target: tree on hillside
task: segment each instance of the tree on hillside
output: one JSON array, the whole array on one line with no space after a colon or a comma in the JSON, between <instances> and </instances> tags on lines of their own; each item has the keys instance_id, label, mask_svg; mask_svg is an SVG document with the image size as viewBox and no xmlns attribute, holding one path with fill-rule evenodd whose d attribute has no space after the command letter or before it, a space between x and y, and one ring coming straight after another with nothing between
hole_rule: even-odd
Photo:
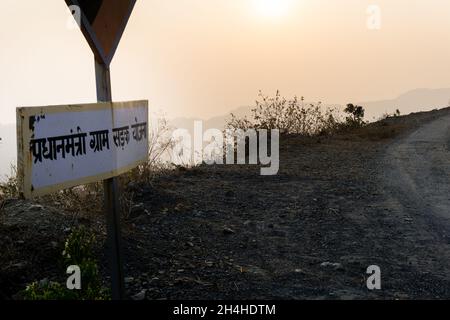
<instances>
[{"instance_id":1,"label":"tree on hillside","mask_svg":"<svg viewBox=\"0 0 450 320\"><path fill-rule=\"evenodd\" d=\"M365 112L364 107L356 105L349 103L351 104L347 104L347 106L344 111L344 112L349 114L350 115L346 118L347 124L354 126L360 127L365 124L364 120Z\"/></svg>"}]
</instances>

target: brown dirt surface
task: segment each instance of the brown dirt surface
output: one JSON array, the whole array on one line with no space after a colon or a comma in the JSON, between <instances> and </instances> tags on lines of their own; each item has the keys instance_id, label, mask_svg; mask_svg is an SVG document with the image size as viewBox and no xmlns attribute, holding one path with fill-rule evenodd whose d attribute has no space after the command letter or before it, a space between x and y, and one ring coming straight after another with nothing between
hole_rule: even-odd
<instances>
[{"instance_id":1,"label":"brown dirt surface","mask_svg":"<svg viewBox=\"0 0 450 320\"><path fill-rule=\"evenodd\" d=\"M123 232L127 293L130 298L143 291L147 299L381 299L450 298L450 239L448 215L449 197L442 194L449 189L448 174L449 139L444 130L433 129L449 124L450 108L389 119L330 137L307 138L294 136L281 138L280 171L277 176L260 176L258 166L206 166L171 171L159 176L151 185L133 185L134 203L144 209L123 220ZM55 277L57 258L68 230L79 223L88 224L104 239L103 217L89 220L58 211L58 206L35 208L32 203L12 199L3 204L0 214L0 259L0 298L10 298L29 281ZM371 265L379 265L382 271L382 291L369 291L366 286L366 268ZM99 249L102 265L106 265L101 244Z\"/></svg>"}]
</instances>

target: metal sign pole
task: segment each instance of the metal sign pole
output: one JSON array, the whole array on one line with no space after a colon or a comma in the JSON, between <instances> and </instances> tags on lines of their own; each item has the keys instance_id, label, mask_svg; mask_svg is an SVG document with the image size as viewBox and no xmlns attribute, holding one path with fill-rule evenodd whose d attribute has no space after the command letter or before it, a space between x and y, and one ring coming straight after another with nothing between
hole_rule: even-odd
<instances>
[{"instance_id":1,"label":"metal sign pole","mask_svg":"<svg viewBox=\"0 0 450 320\"><path fill-rule=\"evenodd\" d=\"M118 182L116 177L110 179L104 180L104 202L107 224L107 244L109 256L111 272L111 278L112 300L123 300L125 296L125 292L123 266L122 255L120 225L120 208L118 194ZM97 95L98 102L111 102L112 98L110 74L109 68L104 64L95 60L95 68Z\"/></svg>"}]
</instances>

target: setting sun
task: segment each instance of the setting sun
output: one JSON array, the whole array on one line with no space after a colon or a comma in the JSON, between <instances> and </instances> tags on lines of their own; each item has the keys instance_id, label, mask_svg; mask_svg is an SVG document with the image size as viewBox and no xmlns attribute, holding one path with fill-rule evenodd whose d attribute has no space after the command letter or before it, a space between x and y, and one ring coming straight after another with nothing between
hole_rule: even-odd
<instances>
[{"instance_id":1,"label":"setting sun","mask_svg":"<svg viewBox=\"0 0 450 320\"><path fill-rule=\"evenodd\" d=\"M291 6L292 0L253 0L254 7L257 13L263 17L274 18L285 16L288 12Z\"/></svg>"}]
</instances>

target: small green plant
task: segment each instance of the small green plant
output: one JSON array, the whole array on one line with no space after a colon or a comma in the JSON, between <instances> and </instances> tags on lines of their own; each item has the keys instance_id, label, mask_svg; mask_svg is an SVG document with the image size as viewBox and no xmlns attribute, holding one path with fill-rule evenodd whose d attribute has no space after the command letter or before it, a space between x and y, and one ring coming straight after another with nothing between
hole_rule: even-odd
<instances>
[{"instance_id":1,"label":"small green plant","mask_svg":"<svg viewBox=\"0 0 450 320\"><path fill-rule=\"evenodd\" d=\"M23 294L25 300L110 300L109 290L103 287L94 254L95 236L84 227L80 227L72 232L65 243L64 251L62 253L62 265L66 268L72 265L78 265L81 271L81 290L71 290L67 289L65 283L61 284L57 282L42 281L40 282L34 282L27 287Z\"/></svg>"},{"instance_id":2,"label":"small green plant","mask_svg":"<svg viewBox=\"0 0 450 320\"><path fill-rule=\"evenodd\" d=\"M41 281L39 282L34 282L27 286L27 287L23 293L24 300L34 300L32 301L41 300L77 300L77 296L76 292L69 290L60 284L56 282Z\"/></svg>"},{"instance_id":3,"label":"small green plant","mask_svg":"<svg viewBox=\"0 0 450 320\"><path fill-rule=\"evenodd\" d=\"M63 259L65 265L81 265L81 264L94 259L93 251L93 247L95 243L95 236L84 227L79 227L71 233L65 243L64 251L62 253Z\"/></svg>"}]
</instances>

